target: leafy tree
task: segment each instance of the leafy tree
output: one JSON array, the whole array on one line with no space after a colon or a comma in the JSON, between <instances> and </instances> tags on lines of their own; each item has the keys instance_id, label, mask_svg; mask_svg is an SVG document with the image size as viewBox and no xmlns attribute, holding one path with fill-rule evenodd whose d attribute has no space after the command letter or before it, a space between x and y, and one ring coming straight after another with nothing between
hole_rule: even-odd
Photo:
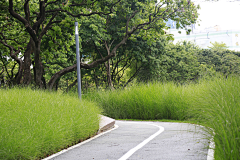
<instances>
[{"instance_id":1,"label":"leafy tree","mask_svg":"<svg viewBox=\"0 0 240 160\"><path fill-rule=\"evenodd\" d=\"M25 33L24 29L22 28L23 26L14 20L14 18L9 15L10 14L6 12L8 8L8 6L7 1L1 1L0 4L1 8L0 15L0 38L1 56L1 60L3 63L4 68L5 66L5 72L8 76L8 83L19 84L21 81L23 74L25 66L22 58L21 57L21 52L27 47L26 42L26 40L28 37ZM14 65L13 69L18 69L18 71L16 72L10 72L15 74L14 76L12 73L11 77L7 72L8 71L7 66L11 60L13 60L18 63L18 66ZM25 75L24 77L24 81L26 79ZM16 38L16 35L20 37ZM27 58L25 58L25 61L27 61Z\"/></svg>"},{"instance_id":2,"label":"leafy tree","mask_svg":"<svg viewBox=\"0 0 240 160\"><path fill-rule=\"evenodd\" d=\"M229 50L223 50L207 49L202 49L198 54L198 60L201 64L206 66L206 70L209 70L210 68L210 72L213 68L216 72L219 72L227 76L231 74L239 74L240 72L240 56L239 58L240 53L238 52L233 51Z\"/></svg>"},{"instance_id":3,"label":"leafy tree","mask_svg":"<svg viewBox=\"0 0 240 160\"><path fill-rule=\"evenodd\" d=\"M136 45L137 45L136 49L134 52L138 57L138 61L134 62L136 63L131 66L131 74L135 74L137 70L139 72L137 75L137 81L141 81L145 82L153 80L159 80L160 76L161 68L160 59L162 55L166 52L166 47L168 43L167 37L166 36L162 36L158 38L158 41L149 45L143 41L137 41Z\"/></svg>"},{"instance_id":4,"label":"leafy tree","mask_svg":"<svg viewBox=\"0 0 240 160\"><path fill-rule=\"evenodd\" d=\"M174 81L179 83L183 83L187 81L194 80L198 78L200 70L199 64L196 55L199 50L200 50L198 46L195 45L190 42L183 41L176 44L165 42L164 46L160 40L161 43L159 43L158 48L160 49L156 51L154 55L150 55L149 58L146 63L148 67L145 67L137 78L141 81L150 81L154 80L161 81ZM160 44L162 48L162 50L159 46Z\"/></svg>"},{"instance_id":5,"label":"leafy tree","mask_svg":"<svg viewBox=\"0 0 240 160\"><path fill-rule=\"evenodd\" d=\"M63 1L43 0L35 1L25 0L25 3L23 4L19 1L6 0L2 3L7 7L10 13L4 13L8 15L10 14L12 19L14 19L14 23L18 23L22 28L25 32L25 33L30 39L26 47L22 47L22 51L15 46L8 38L7 39L4 37L9 37L8 32L2 32L1 42L4 46L9 48L11 56L15 56L17 61L18 56L16 55L23 51L24 53L24 62L19 60L19 70L18 79L17 83L20 83L23 73L28 70L28 72L23 75L29 77L25 84L29 84L31 75L29 71L33 59L34 71L34 79L37 85L38 86L42 87L44 78L43 76L44 70L42 53L41 49L42 40L46 37L49 30L54 30L57 35L62 31L58 27L61 22L64 23L66 18L70 16L75 17L88 16L96 14L108 14L112 12L113 7L118 1L111 3L107 1L103 1L109 3L108 7L101 7L104 5L102 1L90 1L84 0L77 3L73 1L67 1L66 3ZM1 25L3 31L6 27L3 25ZM54 39L48 43L53 44ZM18 37L15 31L15 40L17 36ZM26 66L23 70L22 66ZM50 34L49 36L55 36ZM16 28L11 28L14 30Z\"/></svg>"},{"instance_id":6,"label":"leafy tree","mask_svg":"<svg viewBox=\"0 0 240 160\"><path fill-rule=\"evenodd\" d=\"M197 16L197 7L193 6L195 5L189 1L161 1L156 5L151 1L134 1L136 0L130 2L122 1L117 5L117 11L109 15L105 16L106 22L106 30L108 35L98 41L94 40L88 42L88 46L94 46L96 52L101 58L111 56L111 58L116 57L116 61L112 61L119 65L118 60L122 60L122 63L126 56L125 55L132 49L125 50L125 53L120 50L121 46L127 43L126 47L130 44L133 50L135 50L137 46L134 45L133 41L138 41L142 39L146 45L151 45L157 41L160 36L164 35L164 31L165 25L164 20L171 18L177 21L177 27L183 27L195 21ZM110 88L114 88L113 87L112 81L114 72L110 71L118 67L111 65L109 58L105 64L107 75L108 83ZM115 53L116 46L118 50L114 55L112 51L114 51ZM143 54L141 51L137 54ZM131 60L129 58L126 59ZM93 45L90 44L93 43Z\"/></svg>"},{"instance_id":7,"label":"leafy tree","mask_svg":"<svg viewBox=\"0 0 240 160\"><path fill-rule=\"evenodd\" d=\"M218 69L226 76L233 74L235 74L239 75L240 71L240 57L236 56L238 55L233 54L230 52L231 53L226 53L222 58L222 66Z\"/></svg>"},{"instance_id":8,"label":"leafy tree","mask_svg":"<svg viewBox=\"0 0 240 160\"><path fill-rule=\"evenodd\" d=\"M73 57L73 53L69 53L75 50L73 46L74 42L73 31L70 27L74 20L80 21L79 28L81 24L86 24L83 30L85 34L81 38L85 44L89 44L90 42L100 48L105 48L105 52L99 57L91 55L98 54L97 50L85 53L83 47L82 49L85 55L81 56L91 58L91 63L81 63L81 67L87 69L93 68L103 63L107 62L108 70L107 74L110 80L109 74L110 70L109 63L110 59L118 55L117 49L126 43L128 39L135 40L139 37L145 36L146 42L150 44L152 39L150 35L160 35L164 33L164 20L171 18L177 22L177 27L183 27L195 22L198 16L197 11L197 7L189 0L165 0L159 1L157 5L152 1L141 1L133 0L129 1L119 0L102 0L100 1L86 0L75 1L71 0L65 1L43 0L35 1L25 0L23 5L21 1L6 0L2 2L4 7L8 8L9 13L3 12L7 17L11 17L6 23L12 22L9 29L16 32L9 32L5 24L1 24L1 44L9 50L9 55L19 64L16 79L17 84L23 83L27 85L30 84L32 76L31 65L33 65L34 80L37 86L41 87L45 86L52 89L54 85L63 75L76 70L76 63L72 60L66 62L69 57ZM53 63L61 67L57 70L52 70ZM19 59L20 52L24 54L24 62ZM50 68L52 73L46 72ZM46 78L50 80L46 84ZM150 29L152 32L145 32ZM28 42L22 44L25 40ZM20 32L15 28L19 28ZM61 54L66 52L66 55Z\"/></svg>"},{"instance_id":9,"label":"leafy tree","mask_svg":"<svg viewBox=\"0 0 240 160\"><path fill-rule=\"evenodd\" d=\"M226 50L228 48L226 44L222 42L220 43L215 41L214 43L210 42L210 43L213 45L209 47L208 45L209 50L210 49L214 51L220 52Z\"/></svg>"}]
</instances>

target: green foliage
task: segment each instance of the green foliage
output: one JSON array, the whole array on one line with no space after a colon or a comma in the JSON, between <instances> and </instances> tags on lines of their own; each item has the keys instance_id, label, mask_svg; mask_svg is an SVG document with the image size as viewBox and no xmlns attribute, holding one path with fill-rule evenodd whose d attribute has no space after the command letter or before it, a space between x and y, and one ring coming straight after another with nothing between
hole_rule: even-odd
<instances>
[{"instance_id":1,"label":"green foliage","mask_svg":"<svg viewBox=\"0 0 240 160\"><path fill-rule=\"evenodd\" d=\"M137 77L138 81L148 82L149 81L173 81L179 83L185 83L191 81L195 81L202 77L212 77L219 73L225 75L226 77L233 74L240 74L240 53L233 51L225 49L202 49L191 42L183 41L176 44L170 43L163 38L160 38L158 43L155 45L144 46L144 44L141 44L142 47L137 47L138 51L144 53L140 55L145 55L142 60L138 62L138 65L143 65L143 67L139 73Z\"/></svg>"},{"instance_id":2,"label":"green foliage","mask_svg":"<svg viewBox=\"0 0 240 160\"><path fill-rule=\"evenodd\" d=\"M134 86L128 87L123 90L108 91L85 94L83 98L86 99L97 102L103 109L105 115L118 119L139 119L143 120L164 119L183 120L187 118L187 111L188 105L187 101L183 99L185 94L185 90L184 87L179 87L173 83L164 84L160 83L148 83L147 85L141 84Z\"/></svg>"},{"instance_id":3,"label":"green foliage","mask_svg":"<svg viewBox=\"0 0 240 160\"><path fill-rule=\"evenodd\" d=\"M84 100L80 101L76 96L76 98L66 95L62 95L55 93L51 93L35 90L13 88L15 89L0 90L0 125L0 159L8 160L19 159L31 160L34 159L40 159L57 152L69 146L77 143L93 135L98 131L99 125L99 119L98 114L100 114L99 108L93 103L88 102Z\"/></svg>"},{"instance_id":4,"label":"green foliage","mask_svg":"<svg viewBox=\"0 0 240 160\"><path fill-rule=\"evenodd\" d=\"M18 67L16 62L11 59L13 58L7 57L8 56L4 55L4 51L0 51L0 88L3 87L8 87L13 85L12 82L12 81L14 78L14 77L18 72Z\"/></svg>"},{"instance_id":5,"label":"green foliage","mask_svg":"<svg viewBox=\"0 0 240 160\"><path fill-rule=\"evenodd\" d=\"M183 83L187 83L192 81L196 81L200 78L210 78L220 73L226 76L233 74L239 74L240 53L238 52L228 50L224 50L220 52L210 49L202 49L190 42L185 41L174 44L168 42L167 37L161 36L149 45L146 42L143 38L138 38L135 40L129 40L127 44L120 48L117 56L112 59L111 66L113 83L115 88L121 87L125 84L133 77L132 81L137 80L138 82L161 81L172 81L183 84ZM96 83L94 80L97 72L98 80L102 82L106 82L106 74L99 71L104 70L102 65L97 71L91 72L89 82ZM138 75L134 76L136 72L137 74ZM121 70L121 72L117 71Z\"/></svg>"},{"instance_id":6,"label":"green foliage","mask_svg":"<svg viewBox=\"0 0 240 160\"><path fill-rule=\"evenodd\" d=\"M220 78L215 78L210 81L203 81L198 85L194 86L194 92L192 95L192 100L191 104L192 108L192 116L196 118L201 122L209 127L214 129L210 131L214 136L215 148L215 154L214 158L219 160L232 159L238 159L240 151L240 105L239 107L240 101L239 95L240 87L240 81L239 77L229 77L228 79ZM213 131L216 133L213 134Z\"/></svg>"},{"instance_id":7,"label":"green foliage","mask_svg":"<svg viewBox=\"0 0 240 160\"><path fill-rule=\"evenodd\" d=\"M214 43L210 42L210 43L213 45L209 47L208 45L209 50L210 49L214 51L220 52L226 50L228 48L226 44L222 42L220 43L219 43L215 41Z\"/></svg>"},{"instance_id":8,"label":"green foliage","mask_svg":"<svg viewBox=\"0 0 240 160\"><path fill-rule=\"evenodd\" d=\"M82 42L82 46L80 46L81 58L90 63L108 55L106 45L111 50L121 42L125 36L131 41L138 41L138 39L145 41L145 45L156 45L159 37L165 34L163 29L166 28L164 20L170 18L177 22L177 26L183 28L187 25L196 21L198 17L197 10L200 8L191 2L186 0L178 1L160 1L157 6L155 1L123 0L119 1L115 0L95 1L88 0L83 3L70 0L66 2L61 0L57 1L49 0L41 3L46 3L44 8L45 14L40 14L46 16L43 21L39 21L40 6L38 1L29 1L29 11L26 4L24 8L22 1L13 1L13 10L18 14L27 20L27 22L37 35L31 37L32 39L38 38L40 48L39 55L37 51L38 47L33 47L38 43L31 43L31 58L30 60L33 65L31 72L32 81L41 81L45 84L59 71L75 64L76 63L74 58L75 52L75 45L73 21L79 22L79 28L80 42ZM1 2L0 27L4 30L4 36L11 38L6 42L17 49L20 48L21 52L25 57L25 52L30 50L26 46L30 39L30 30L25 28L29 25L24 25L18 20L9 14L7 9L11 1L5 0ZM66 84L68 80L72 81L75 74L69 74L60 79L58 78L58 82ZM116 77L113 81L120 83L123 72L117 72L113 71L112 77ZM124 63L119 63L118 60L113 60L112 69L116 68L116 63L120 64L119 68L124 68ZM118 59L127 54L117 50L116 55ZM8 49L4 45L0 44L4 51L3 55L9 55ZM42 79L37 72L41 73L41 66L43 71ZM25 73L24 68L19 75ZM2 27L7 24L11 25L8 27ZM29 20L27 17L26 13L30 15ZM49 27L46 32L44 32L47 27ZM101 56L97 50L101 51ZM39 62L35 62L39 57ZM82 5L76 5L77 2ZM168 39L172 38L168 35ZM29 69L31 64L28 64ZM132 30L133 32L128 35ZM39 64L39 66L34 66Z\"/></svg>"},{"instance_id":9,"label":"green foliage","mask_svg":"<svg viewBox=\"0 0 240 160\"><path fill-rule=\"evenodd\" d=\"M139 55L139 60L138 62L141 67L142 67L137 76L137 81L142 82L144 82L158 80L160 79L161 67L161 57L166 51L166 47L168 43L167 38L164 36L160 36L157 41L149 45L150 44L146 44L144 40L140 41L141 40L137 41L137 46L134 52L138 57ZM132 69L132 72L135 71L135 65L133 65L131 69Z\"/></svg>"},{"instance_id":10,"label":"green foliage","mask_svg":"<svg viewBox=\"0 0 240 160\"><path fill-rule=\"evenodd\" d=\"M174 81L179 83L183 83L188 81L192 81L197 79L200 71L199 66L196 55L199 51L199 47L189 42L183 41L185 42L180 42L174 45L175 44L170 43L166 51L161 57L161 69L159 69L163 72L161 74L162 80L170 81Z\"/></svg>"},{"instance_id":11,"label":"green foliage","mask_svg":"<svg viewBox=\"0 0 240 160\"><path fill-rule=\"evenodd\" d=\"M213 73L213 71L221 73L225 75L226 76L228 76L232 74L239 74L240 72L240 56L239 58L240 53L235 51L228 50L224 50L220 51L210 49L202 49L201 52L198 52L197 58L202 67L203 69L205 73L203 74L209 74Z\"/></svg>"},{"instance_id":12,"label":"green foliage","mask_svg":"<svg viewBox=\"0 0 240 160\"><path fill-rule=\"evenodd\" d=\"M151 47L152 49L153 47L155 52L152 52L146 56L150 57L144 62L142 63L145 63L144 67L141 71L138 76L138 81L142 81L146 82L150 80L151 81L172 81L180 83L184 83L188 81L196 80L198 77L200 73L200 69L198 61L196 55L200 50L200 48L193 44L189 42L184 41L176 44L170 43L167 42L166 39L163 39L159 40L158 45L152 46Z\"/></svg>"}]
</instances>

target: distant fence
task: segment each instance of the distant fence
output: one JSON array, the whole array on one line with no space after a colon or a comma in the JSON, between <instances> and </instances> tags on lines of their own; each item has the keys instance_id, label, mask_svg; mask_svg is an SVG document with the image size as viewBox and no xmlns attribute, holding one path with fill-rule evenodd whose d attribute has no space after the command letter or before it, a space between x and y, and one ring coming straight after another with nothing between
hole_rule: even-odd
<instances>
[{"instance_id":1,"label":"distant fence","mask_svg":"<svg viewBox=\"0 0 240 160\"><path fill-rule=\"evenodd\" d=\"M186 35L186 32L183 30L180 31L183 33L179 34L178 31L180 30L170 30L170 32L169 33L174 35L174 43L179 42L177 41L185 40L194 42L198 45L203 48L209 48L206 46L211 46L211 43L209 42L222 42L226 44L230 50L240 51L240 30L231 30L213 31L198 31L191 33L189 34L191 35Z\"/></svg>"}]
</instances>

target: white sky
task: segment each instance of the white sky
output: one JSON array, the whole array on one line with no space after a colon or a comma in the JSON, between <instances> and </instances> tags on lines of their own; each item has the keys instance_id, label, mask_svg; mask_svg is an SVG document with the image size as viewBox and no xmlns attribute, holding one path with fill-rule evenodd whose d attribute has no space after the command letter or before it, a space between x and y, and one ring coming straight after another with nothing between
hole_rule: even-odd
<instances>
[{"instance_id":1,"label":"white sky","mask_svg":"<svg viewBox=\"0 0 240 160\"><path fill-rule=\"evenodd\" d=\"M238 1L231 2L228 0L221 0L217 2L200 2L200 0L199 1L195 1L195 4L200 4L201 9L199 10L200 16L199 14L199 19L201 19L200 24L200 26L196 26L196 28L200 29L204 29L209 27L213 27L217 25L221 26L221 30L240 29L240 0Z\"/></svg>"}]
</instances>

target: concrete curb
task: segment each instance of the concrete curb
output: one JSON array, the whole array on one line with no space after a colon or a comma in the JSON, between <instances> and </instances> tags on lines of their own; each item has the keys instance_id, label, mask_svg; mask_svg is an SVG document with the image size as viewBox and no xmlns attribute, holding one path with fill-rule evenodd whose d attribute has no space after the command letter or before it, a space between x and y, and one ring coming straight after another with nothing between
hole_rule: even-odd
<instances>
[{"instance_id":1,"label":"concrete curb","mask_svg":"<svg viewBox=\"0 0 240 160\"><path fill-rule=\"evenodd\" d=\"M102 132L106 131L114 127L115 123L115 120L111 118L101 115L99 115L100 117L99 129L98 134Z\"/></svg>"}]
</instances>

